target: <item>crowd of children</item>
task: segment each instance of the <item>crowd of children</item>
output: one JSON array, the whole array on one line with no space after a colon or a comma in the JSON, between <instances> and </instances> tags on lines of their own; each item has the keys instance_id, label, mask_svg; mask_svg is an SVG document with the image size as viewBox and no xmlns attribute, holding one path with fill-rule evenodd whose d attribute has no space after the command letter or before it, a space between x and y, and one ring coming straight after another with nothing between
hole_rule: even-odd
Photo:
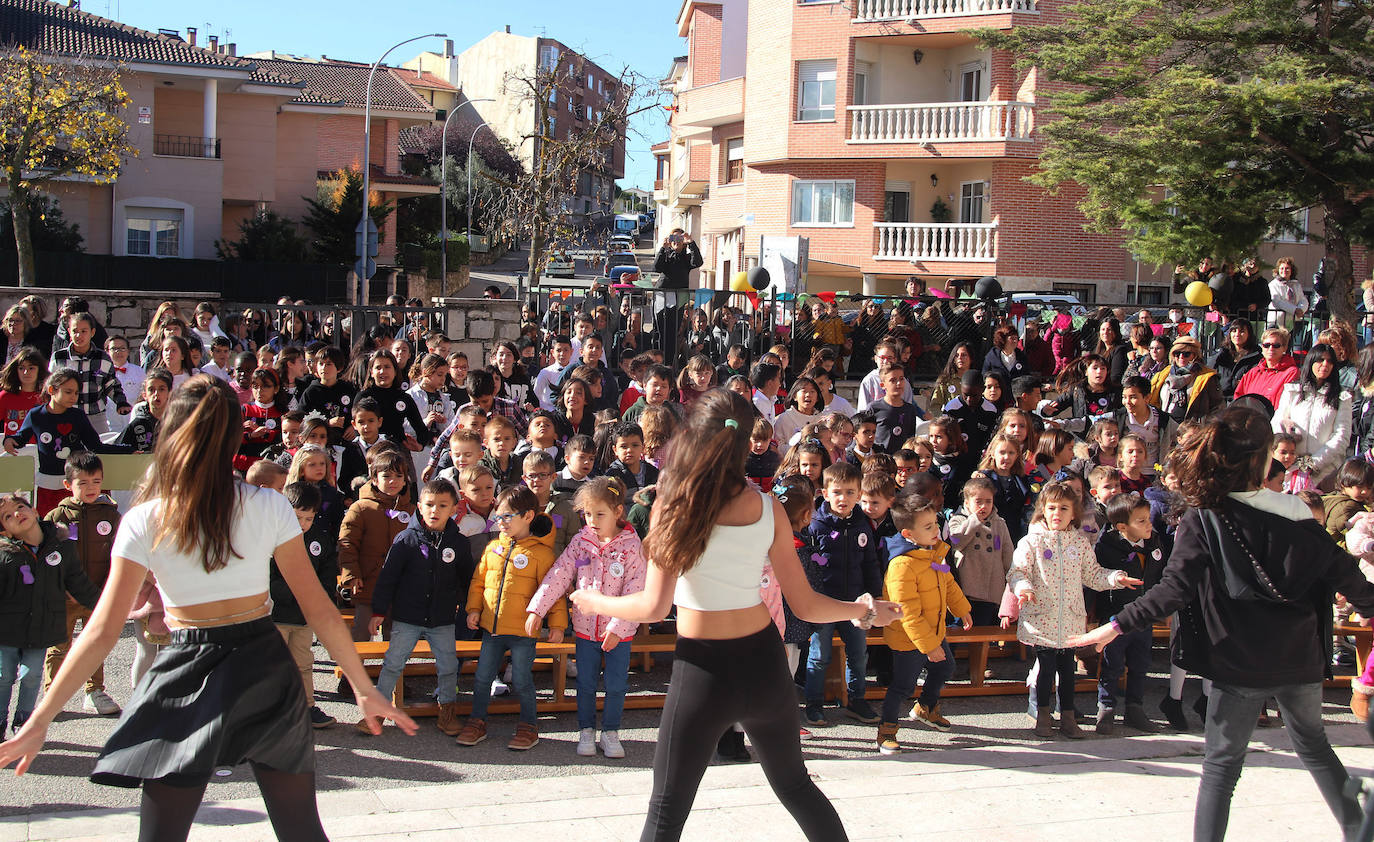
<instances>
[{"instance_id":1,"label":"crowd of children","mask_svg":"<svg viewBox=\"0 0 1374 842\"><path fill-rule=\"evenodd\" d=\"M877 340L856 409L833 391L844 365L828 343L797 367L796 346L772 345L754 361L746 344L704 345L673 373L658 350L634 350L607 361L597 333L498 344L487 366L451 350L449 338L402 324L398 335L360 344L351 357L330 344L282 339L254 352L213 335L206 349L169 330L136 367L124 337L110 336L103 351L91 343L95 319L83 312L67 317L71 347L49 366L43 353L22 347L0 371L5 451L34 443L39 461L35 501L0 500L0 617L0 690L8 725L22 724L37 699L39 665L50 680L106 577L119 510L102 491L100 453L149 452L171 390L198 371L229 381L243 405L243 438L233 463L246 482L284 492L296 511L316 573L352 618L353 639L389 641L377 686L389 695L420 640L435 655L439 729L465 747L485 740L490 697L512 691L520 710L509 748L527 750L538 743L533 665L537 641L559 644L572 633L580 755L625 756L619 737L635 624L570 608L567 596L578 587L625 595L643 589L648 563L640 549L674 429L706 390L722 386L744 395L757 410L745 474L786 508L806 577L818 592L849 602L866 593L900 602L904 615L870 645L868 632L849 623L812 625L793 616L767 571L761 584L804 698L802 735L827 726L826 677L836 640L845 650L845 716L876 727L879 751L897 753L902 708L921 686L908 720L945 731L940 692L953 673L950 627L1017 627L1017 639L1034 653L1026 684L1037 737L1062 736L1082 737L1074 693L1079 662L1066 640L1116 613L1161 575L1181 511L1167 465L1177 431L1217 406L1214 377L1185 321L1156 332L1143 346L1124 351L1115 318L1104 319L1096 352L1061 360L1053 383L1030 371L1013 321L989 322L986 343L958 342L927 393L902 334ZM1355 404L1348 394L1327 406L1345 439L1319 443L1355 456L1336 472L1317 475L1310 414L1286 410L1276 425L1272 488L1314 497L1314 515L1374 572L1374 468L1369 431L1374 401ZM1156 730L1143 705L1152 637L1139 633L1119 637L1100 656L1096 731ZM314 726L335 722L315 702L313 636L283 580L273 575L274 618L300 670ZM1374 395L1374 351L1366 350L1290 380L1325 397L1346 367L1363 396ZM152 581L135 611L142 669L166 633ZM470 716L458 716L459 640L480 640ZM1175 666L1161 709L1175 728L1187 728L1182 702L1185 673ZM104 715L119 713L98 671L86 687L86 709ZM1359 713L1374 692L1374 665L1353 685ZM866 699L870 667L887 689L878 711ZM1170 345L1170 363L1149 366L1155 341ZM720 744L723 755L743 753L742 738L730 733ZM597 682L606 695L597 735ZM1230 362L1228 381L1245 382Z\"/></svg>"}]
</instances>

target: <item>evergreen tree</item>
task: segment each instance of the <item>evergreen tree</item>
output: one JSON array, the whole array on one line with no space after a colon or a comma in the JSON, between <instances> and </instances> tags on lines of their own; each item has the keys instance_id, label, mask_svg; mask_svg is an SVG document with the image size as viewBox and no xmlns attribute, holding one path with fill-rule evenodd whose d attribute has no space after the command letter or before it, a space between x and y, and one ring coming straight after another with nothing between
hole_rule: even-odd
<instances>
[{"instance_id":1,"label":"evergreen tree","mask_svg":"<svg viewBox=\"0 0 1374 842\"><path fill-rule=\"evenodd\" d=\"M309 244L298 232L296 223L269 210L239 222L240 238L236 241L217 240L215 246L219 259L231 261L281 263L305 263L308 258Z\"/></svg>"},{"instance_id":2,"label":"evergreen tree","mask_svg":"<svg viewBox=\"0 0 1374 842\"><path fill-rule=\"evenodd\" d=\"M311 231L310 249L318 262L341 267L350 267L357 259L355 234L356 228L362 217L362 177L360 171L350 168L333 173L334 178L322 185L320 197L307 200L308 210L302 223ZM379 243L383 236L382 227L393 210L393 206L377 201L375 192L369 199L370 217L379 230Z\"/></svg>"}]
</instances>

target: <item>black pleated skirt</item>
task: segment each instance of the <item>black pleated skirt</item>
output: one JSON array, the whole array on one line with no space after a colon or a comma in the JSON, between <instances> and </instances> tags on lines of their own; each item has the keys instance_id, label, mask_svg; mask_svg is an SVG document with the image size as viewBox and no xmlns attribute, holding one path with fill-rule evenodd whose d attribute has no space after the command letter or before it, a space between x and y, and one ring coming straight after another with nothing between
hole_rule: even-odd
<instances>
[{"instance_id":1,"label":"black pleated skirt","mask_svg":"<svg viewBox=\"0 0 1374 842\"><path fill-rule=\"evenodd\" d=\"M268 617L245 623L215 628L175 630L170 644L162 648L128 704L98 759L90 780L100 784L137 788L147 779L175 785L196 785L209 779L216 768L251 762L291 774L314 770L314 746L301 679L279 632Z\"/></svg>"}]
</instances>

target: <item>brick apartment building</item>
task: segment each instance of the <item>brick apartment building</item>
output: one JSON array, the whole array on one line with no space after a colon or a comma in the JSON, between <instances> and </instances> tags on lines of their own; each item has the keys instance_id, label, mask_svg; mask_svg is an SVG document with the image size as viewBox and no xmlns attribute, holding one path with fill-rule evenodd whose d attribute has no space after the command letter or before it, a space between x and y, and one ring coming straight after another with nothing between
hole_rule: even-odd
<instances>
[{"instance_id":1,"label":"brick apartment building","mask_svg":"<svg viewBox=\"0 0 1374 842\"><path fill-rule=\"evenodd\" d=\"M798 0L682 0L676 22L688 54L675 60L663 86L674 95L668 140L652 148L657 160L655 198L661 231L680 224L700 241L706 262L695 283L723 289L732 273L756 263L763 234L809 238L808 289L896 293L909 274L940 282L946 278L996 275L1008 290L1052 290L1075 293L1084 301L1162 304L1170 299L1171 266L1138 265L1116 235L1085 232L1072 188L1054 197L1023 179L1033 171L1042 146L1036 128L1043 106L1035 70L1018 70L1010 53L983 49L963 29L1010 27L1053 20L1061 0L854 0L845 3ZM1265 243L1259 253L1265 261L1291 254L1306 277L1322 255L1319 217L1301 213L1310 236ZM1363 249L1356 252L1356 277L1368 277L1369 258Z\"/></svg>"},{"instance_id":2,"label":"brick apartment building","mask_svg":"<svg viewBox=\"0 0 1374 842\"><path fill-rule=\"evenodd\" d=\"M532 79L537 71L550 72L561 66L565 76L550 102L550 137L561 141L582 130L606 110L608 104L620 95L619 78L555 39L512 34L507 26L503 32L493 32L456 55L425 52L402 65L460 87L465 100L491 99L468 106L514 151L521 164L528 170L538 154L533 103L515 79ZM576 195L566 200L564 209L578 224L606 218L612 211L615 181L625 175L625 139L623 130L613 147L607 151L607 167L579 174Z\"/></svg>"}]
</instances>

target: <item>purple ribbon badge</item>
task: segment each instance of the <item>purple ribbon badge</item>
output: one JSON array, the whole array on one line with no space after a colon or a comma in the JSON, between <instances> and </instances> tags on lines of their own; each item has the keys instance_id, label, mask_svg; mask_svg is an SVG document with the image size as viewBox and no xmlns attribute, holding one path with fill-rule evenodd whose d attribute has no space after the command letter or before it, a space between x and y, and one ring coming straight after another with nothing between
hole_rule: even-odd
<instances>
[{"instance_id":1,"label":"purple ribbon badge","mask_svg":"<svg viewBox=\"0 0 1374 842\"><path fill-rule=\"evenodd\" d=\"M555 528L560 529L563 527L564 517L559 514L551 514L550 516Z\"/></svg>"},{"instance_id":2,"label":"purple ribbon badge","mask_svg":"<svg viewBox=\"0 0 1374 842\"><path fill-rule=\"evenodd\" d=\"M583 558L577 559L574 562L575 568L580 568L589 565L591 560L588 556Z\"/></svg>"},{"instance_id":3,"label":"purple ribbon badge","mask_svg":"<svg viewBox=\"0 0 1374 842\"><path fill-rule=\"evenodd\" d=\"M821 566L826 566L828 563L828 559L824 556L818 553L813 553L811 557L812 561Z\"/></svg>"},{"instance_id":4,"label":"purple ribbon badge","mask_svg":"<svg viewBox=\"0 0 1374 842\"><path fill-rule=\"evenodd\" d=\"M31 586L36 582L31 567L27 564L25 564L20 566L19 570L22 576L23 584Z\"/></svg>"},{"instance_id":5,"label":"purple ribbon badge","mask_svg":"<svg viewBox=\"0 0 1374 842\"><path fill-rule=\"evenodd\" d=\"M420 548L422 554L425 558L429 558L429 549L428 545L422 544Z\"/></svg>"},{"instance_id":6,"label":"purple ribbon badge","mask_svg":"<svg viewBox=\"0 0 1374 842\"><path fill-rule=\"evenodd\" d=\"M946 572L950 571L950 565L946 563L932 563L930 568L937 571Z\"/></svg>"},{"instance_id":7,"label":"purple ribbon badge","mask_svg":"<svg viewBox=\"0 0 1374 842\"><path fill-rule=\"evenodd\" d=\"M1053 552L1047 548L1043 553L1043 557L1048 560L1053 558Z\"/></svg>"},{"instance_id":8,"label":"purple ribbon badge","mask_svg":"<svg viewBox=\"0 0 1374 842\"><path fill-rule=\"evenodd\" d=\"M995 535L993 539L993 547L995 551L1000 551L1001 547L1001 541L1000 536Z\"/></svg>"},{"instance_id":9,"label":"purple ribbon badge","mask_svg":"<svg viewBox=\"0 0 1374 842\"><path fill-rule=\"evenodd\" d=\"M952 545L957 545L960 543L960 536L956 535L954 535L949 538Z\"/></svg>"},{"instance_id":10,"label":"purple ribbon badge","mask_svg":"<svg viewBox=\"0 0 1374 842\"><path fill-rule=\"evenodd\" d=\"M73 541L78 540L78 526L76 523L68 524L68 539Z\"/></svg>"},{"instance_id":11,"label":"purple ribbon badge","mask_svg":"<svg viewBox=\"0 0 1374 842\"><path fill-rule=\"evenodd\" d=\"M840 538L840 531L833 531L830 533L830 537L832 540Z\"/></svg>"}]
</instances>

